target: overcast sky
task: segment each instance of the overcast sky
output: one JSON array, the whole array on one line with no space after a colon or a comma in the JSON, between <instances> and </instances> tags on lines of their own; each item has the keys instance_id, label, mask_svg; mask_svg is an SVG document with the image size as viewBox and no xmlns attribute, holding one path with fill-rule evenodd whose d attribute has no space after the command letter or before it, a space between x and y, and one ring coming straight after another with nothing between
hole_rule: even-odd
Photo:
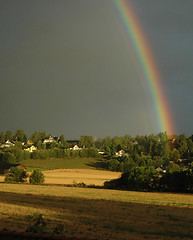
<instances>
[{"instance_id":1,"label":"overcast sky","mask_svg":"<svg viewBox=\"0 0 193 240\"><path fill-rule=\"evenodd\" d=\"M110 0L35 0L31 1L21 0L0 0L0 131L23 129L29 135L36 131L45 131L57 136L63 134L67 138L78 138L82 135L89 135L99 137L112 136L155 134L159 132L151 99L147 85L139 74L140 70L130 45L117 11ZM129 0L140 22L154 56L159 71L162 77L162 84L174 121L177 135L183 133L189 135L193 134L193 0Z\"/></svg>"}]
</instances>

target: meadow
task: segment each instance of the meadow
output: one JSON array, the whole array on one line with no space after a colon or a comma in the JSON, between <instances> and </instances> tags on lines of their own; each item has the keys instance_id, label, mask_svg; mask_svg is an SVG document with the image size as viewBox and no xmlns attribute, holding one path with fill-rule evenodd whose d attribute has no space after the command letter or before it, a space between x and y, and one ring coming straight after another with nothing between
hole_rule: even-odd
<instances>
[{"instance_id":1,"label":"meadow","mask_svg":"<svg viewBox=\"0 0 193 240\"><path fill-rule=\"evenodd\" d=\"M35 169L40 169L43 173L45 177L45 184L57 184L70 185L68 184L75 185L81 183L88 185L104 186L103 185L105 181L109 181L116 178L119 178L121 174L120 172L113 172L109 171L99 170L100 168L101 159L95 158L69 158L63 159L52 158L43 160L44 159L33 160L31 159L23 161L22 164L26 167L29 174ZM4 176L0 175L0 182L4 182Z\"/></svg>"},{"instance_id":2,"label":"meadow","mask_svg":"<svg viewBox=\"0 0 193 240\"><path fill-rule=\"evenodd\" d=\"M100 164L101 159L95 158L78 158L73 157L75 158L58 158L38 159L31 159L25 160L21 163L27 168L27 171L31 171L34 169L46 170L61 169L95 169L97 165L98 167Z\"/></svg>"},{"instance_id":3,"label":"meadow","mask_svg":"<svg viewBox=\"0 0 193 240\"><path fill-rule=\"evenodd\" d=\"M34 217L42 213L43 218L46 223L47 231L52 233L55 226L60 225L64 226L64 232L65 236L70 236L91 239L172 239L193 239L193 195L187 194L154 193L142 192L134 192L87 188L68 187L56 185L47 185L37 186L26 184L6 184L0 183L0 229L6 228L12 231L25 231L30 225Z\"/></svg>"},{"instance_id":4,"label":"meadow","mask_svg":"<svg viewBox=\"0 0 193 240\"><path fill-rule=\"evenodd\" d=\"M45 229L46 233L53 235L54 229L61 225L64 230L63 234L68 237L72 237L105 240L110 239L114 240L133 239L151 239L166 240L193 239L193 195L189 194L158 193L127 191L109 190L101 188L82 187L78 187L78 183L84 182L87 185L93 185L102 186L104 181L120 177L121 172L115 172L96 170L96 166L100 165L100 159L91 159L87 158L83 159L78 158L76 159L59 159L37 160L29 160L24 163L28 171L38 168L42 170L45 176L45 185L31 185L27 183L21 184L7 184L3 183L3 176L0 177L0 230L5 228L11 231L18 231L23 232L31 226L32 226L36 218L41 214L46 225Z\"/></svg>"}]
</instances>

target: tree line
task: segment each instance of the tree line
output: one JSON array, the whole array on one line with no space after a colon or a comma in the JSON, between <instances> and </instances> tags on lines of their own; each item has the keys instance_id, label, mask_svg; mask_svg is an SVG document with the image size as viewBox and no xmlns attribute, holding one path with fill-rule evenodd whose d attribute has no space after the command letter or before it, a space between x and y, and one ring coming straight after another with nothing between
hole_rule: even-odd
<instances>
[{"instance_id":1,"label":"tree line","mask_svg":"<svg viewBox=\"0 0 193 240\"><path fill-rule=\"evenodd\" d=\"M134 167L130 169L126 172L122 174L120 178L105 182L104 184L105 188L116 189L142 191L149 191L174 192L189 193L193 193L193 163L186 170L172 171L173 172L168 171L164 174L161 174L155 171L153 167L147 168L143 166L141 167Z\"/></svg>"},{"instance_id":2,"label":"tree line","mask_svg":"<svg viewBox=\"0 0 193 240\"><path fill-rule=\"evenodd\" d=\"M184 134L177 136L168 136L167 133L163 133L132 137L128 135L121 137L116 136L112 138L108 136L104 138L100 138L96 139L91 136L82 136L77 140L77 144L84 149L77 151L70 150L72 143L65 139L64 135L57 137L55 141L44 144L44 140L48 138L52 134L48 134L45 132L35 132L28 137L23 130L18 130L14 133L9 130L5 132L1 132L0 137L0 144L2 145L7 141L13 142L15 143L14 147L5 148L1 148L0 153L0 161L7 161L20 162L25 159L31 158L32 159L44 159L52 157L60 158L75 157L102 157L98 153L99 151L103 152L106 160L104 165L106 169L117 171L125 171L128 167L135 166L143 166L148 167L152 166L156 167L169 165L171 161L177 165L180 159L193 159L193 136L187 136ZM23 150L30 145L29 142L35 146L37 150L31 153ZM119 157L115 157L115 153L121 150L125 151L125 156Z\"/></svg>"}]
</instances>

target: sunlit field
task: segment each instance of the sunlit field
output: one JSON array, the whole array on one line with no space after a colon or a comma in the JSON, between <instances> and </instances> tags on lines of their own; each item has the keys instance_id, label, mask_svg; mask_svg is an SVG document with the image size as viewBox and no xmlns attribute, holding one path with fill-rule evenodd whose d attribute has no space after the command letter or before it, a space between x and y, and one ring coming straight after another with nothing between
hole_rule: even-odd
<instances>
[{"instance_id":1,"label":"sunlit field","mask_svg":"<svg viewBox=\"0 0 193 240\"><path fill-rule=\"evenodd\" d=\"M45 183L48 184L71 184L75 185L81 183L85 183L83 184L90 185L103 186L104 182L107 181L120 177L121 173L119 172L114 172L98 170L86 169L59 169L55 170L43 171L45 178Z\"/></svg>"},{"instance_id":2,"label":"sunlit field","mask_svg":"<svg viewBox=\"0 0 193 240\"><path fill-rule=\"evenodd\" d=\"M54 169L56 170L51 170L43 171L43 172L45 179L45 184L73 185L82 184L99 186L103 186L104 182L107 181L117 178L119 178L121 174L120 172L115 172L99 170L89 169ZM5 176L1 175L0 178L0 182L4 182L4 180ZM30 172L27 174L31 174Z\"/></svg>"},{"instance_id":3,"label":"sunlit field","mask_svg":"<svg viewBox=\"0 0 193 240\"><path fill-rule=\"evenodd\" d=\"M193 239L193 195L185 194L154 193L132 192L111 190L87 188L68 187L52 185L37 186L26 184L2 184L0 186L0 229L7 228L8 230L21 231L25 231L30 224L31 218L37 215L42 214L47 226L47 231L51 233L55 226L59 224L63 225L65 230L64 233L67 236L96 239L189 239Z\"/></svg>"}]
</instances>

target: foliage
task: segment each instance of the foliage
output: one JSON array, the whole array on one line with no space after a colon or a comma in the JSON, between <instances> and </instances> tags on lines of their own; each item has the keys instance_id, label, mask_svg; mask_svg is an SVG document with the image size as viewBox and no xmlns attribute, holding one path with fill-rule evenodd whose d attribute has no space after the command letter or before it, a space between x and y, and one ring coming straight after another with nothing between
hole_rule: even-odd
<instances>
[{"instance_id":1,"label":"foliage","mask_svg":"<svg viewBox=\"0 0 193 240\"><path fill-rule=\"evenodd\" d=\"M37 233L41 234L46 232L47 230L46 223L42 216L42 214L41 214L36 217L31 219L32 222L33 220L34 224L29 226L26 231L27 232Z\"/></svg>"},{"instance_id":2,"label":"foliage","mask_svg":"<svg viewBox=\"0 0 193 240\"><path fill-rule=\"evenodd\" d=\"M27 174L25 170L23 168L19 167L13 167L11 168L10 168L9 172L5 177L5 182L8 183L14 183L25 182L27 178Z\"/></svg>"},{"instance_id":3,"label":"foliage","mask_svg":"<svg viewBox=\"0 0 193 240\"><path fill-rule=\"evenodd\" d=\"M190 170L186 170L188 171L176 171L171 173L171 172L164 175L160 180L160 188L162 191L175 192L188 192L192 193L193 191L193 172Z\"/></svg>"},{"instance_id":4,"label":"foliage","mask_svg":"<svg viewBox=\"0 0 193 240\"><path fill-rule=\"evenodd\" d=\"M64 226L65 225L60 224L56 226L53 231L54 234L60 235L64 234L65 229Z\"/></svg>"},{"instance_id":5,"label":"foliage","mask_svg":"<svg viewBox=\"0 0 193 240\"><path fill-rule=\"evenodd\" d=\"M178 163L178 161L180 158L180 154L179 150L178 150L175 148L171 150L170 153L170 161L173 161L174 163Z\"/></svg>"},{"instance_id":6,"label":"foliage","mask_svg":"<svg viewBox=\"0 0 193 240\"><path fill-rule=\"evenodd\" d=\"M33 142L36 147L39 140L41 143L42 143L44 139L48 136L45 132L36 132L38 131L34 132L33 135L32 133L29 139Z\"/></svg>"},{"instance_id":7,"label":"foliage","mask_svg":"<svg viewBox=\"0 0 193 240\"><path fill-rule=\"evenodd\" d=\"M119 179L112 180L104 183L105 188L120 189L133 190L147 191L152 191L175 192L180 192L193 193L193 172L191 168L185 171L179 171L167 172L167 173L163 175L159 175L155 173L154 169L150 169L150 168L147 169L143 167L134 167L130 172L124 173L123 173Z\"/></svg>"},{"instance_id":8,"label":"foliage","mask_svg":"<svg viewBox=\"0 0 193 240\"><path fill-rule=\"evenodd\" d=\"M92 136L81 136L80 139L81 146L83 146L87 148L93 148L94 146L94 141Z\"/></svg>"},{"instance_id":9,"label":"foliage","mask_svg":"<svg viewBox=\"0 0 193 240\"><path fill-rule=\"evenodd\" d=\"M27 137L24 131L20 129L21 130L18 130L15 132L14 139L20 142L26 142L27 141Z\"/></svg>"},{"instance_id":10,"label":"foliage","mask_svg":"<svg viewBox=\"0 0 193 240\"><path fill-rule=\"evenodd\" d=\"M7 163L16 163L16 157L12 152L6 151L2 154L2 162Z\"/></svg>"},{"instance_id":11,"label":"foliage","mask_svg":"<svg viewBox=\"0 0 193 240\"><path fill-rule=\"evenodd\" d=\"M48 155L46 150L35 150L37 151L33 151L31 155L31 158L34 159L45 159L49 156Z\"/></svg>"},{"instance_id":12,"label":"foliage","mask_svg":"<svg viewBox=\"0 0 193 240\"><path fill-rule=\"evenodd\" d=\"M10 140L8 141L12 141L13 140L13 136L12 131L8 130L7 130L5 134L5 141Z\"/></svg>"},{"instance_id":13,"label":"foliage","mask_svg":"<svg viewBox=\"0 0 193 240\"><path fill-rule=\"evenodd\" d=\"M46 145L43 142L49 135L44 132L36 132L31 135L29 139L33 142L33 145L37 147L38 150L31 152L33 153L23 150L30 146L26 144L27 136L23 130L17 130L14 135L8 129L5 133L1 132L0 137L0 143L3 144L8 140L15 144L15 146L5 147L2 146L0 153L0 163L20 163L27 159L32 159L36 160L43 159L47 161L51 158L65 159L88 158L101 158L98 150L105 152L103 156L104 162L103 166L108 170L115 171L128 172L137 167L149 168L154 167L154 169L158 167L167 168L167 171L180 171L179 166L174 165L170 165L171 160L175 164L180 164L184 159L193 160L193 134L190 138L184 134L177 136L168 136L166 132L163 133L140 136L132 137L128 135L121 137L115 136L112 138L108 136L103 139L95 139L91 136L81 136L77 142L80 142L85 148L76 151L69 148L69 144L65 140L64 135L62 135L55 141ZM127 156L117 157L115 153L120 150L123 150Z\"/></svg>"},{"instance_id":14,"label":"foliage","mask_svg":"<svg viewBox=\"0 0 193 240\"><path fill-rule=\"evenodd\" d=\"M181 170L180 166L174 163L172 163L168 165L166 169L166 171L167 173L180 172Z\"/></svg>"},{"instance_id":15,"label":"foliage","mask_svg":"<svg viewBox=\"0 0 193 240\"><path fill-rule=\"evenodd\" d=\"M6 140L5 135L3 132L1 132L0 137L0 143L3 143L1 144L5 143L5 138Z\"/></svg>"},{"instance_id":16,"label":"foliage","mask_svg":"<svg viewBox=\"0 0 193 240\"><path fill-rule=\"evenodd\" d=\"M40 170L36 169L38 170L34 170L31 174L29 180L30 183L36 185L43 184L44 182L44 176L43 174Z\"/></svg>"}]
</instances>

